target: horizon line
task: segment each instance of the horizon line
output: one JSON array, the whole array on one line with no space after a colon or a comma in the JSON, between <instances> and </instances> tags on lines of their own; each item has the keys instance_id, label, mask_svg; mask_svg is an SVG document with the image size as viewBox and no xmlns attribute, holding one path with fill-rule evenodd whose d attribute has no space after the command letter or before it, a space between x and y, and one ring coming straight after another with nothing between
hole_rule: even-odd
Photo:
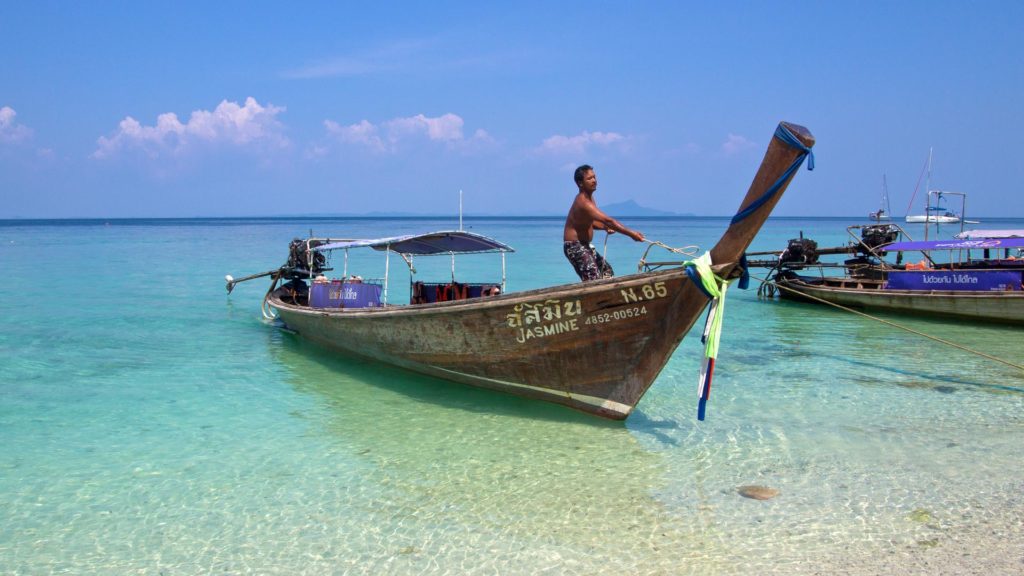
<instances>
[{"instance_id":1,"label":"horizon line","mask_svg":"<svg viewBox=\"0 0 1024 576\"><path fill-rule=\"evenodd\" d=\"M446 214L382 213L341 213L337 214L290 214L268 215L146 216L76 216L54 217L22 216L0 217L0 222L55 221L116 221L139 220L313 220L336 219L439 219L451 218L457 220L459 215ZM619 218L640 219L719 219L732 218L734 215L662 214L644 214L640 215L623 215ZM529 218L552 219L563 219L563 215L550 213L535 214L470 213L462 215L462 218L494 218L517 219ZM871 220L862 216L854 215L773 215L768 218L787 219L821 218L830 219L854 219ZM1024 220L1024 217L992 216L978 216L974 218L994 220ZM890 222L877 222L881 224Z\"/></svg>"}]
</instances>

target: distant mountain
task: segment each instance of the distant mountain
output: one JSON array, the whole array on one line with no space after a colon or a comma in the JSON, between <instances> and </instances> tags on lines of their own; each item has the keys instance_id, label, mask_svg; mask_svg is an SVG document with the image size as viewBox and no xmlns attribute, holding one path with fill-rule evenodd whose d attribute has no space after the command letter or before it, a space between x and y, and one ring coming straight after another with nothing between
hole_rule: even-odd
<instances>
[{"instance_id":1,"label":"distant mountain","mask_svg":"<svg viewBox=\"0 0 1024 576\"><path fill-rule=\"evenodd\" d=\"M692 214L681 214L676 212L666 211L645 207L638 204L633 200L628 200L611 204L599 205L599 208L608 215L613 217L626 216L649 216L653 217L662 216L692 216Z\"/></svg>"}]
</instances>

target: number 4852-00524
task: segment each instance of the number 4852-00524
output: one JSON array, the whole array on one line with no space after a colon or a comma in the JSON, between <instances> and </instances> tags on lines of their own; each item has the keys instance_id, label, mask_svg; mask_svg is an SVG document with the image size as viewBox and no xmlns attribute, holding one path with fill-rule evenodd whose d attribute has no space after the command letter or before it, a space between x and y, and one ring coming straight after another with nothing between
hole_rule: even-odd
<instances>
[{"instance_id":1,"label":"number 4852-00524","mask_svg":"<svg viewBox=\"0 0 1024 576\"><path fill-rule=\"evenodd\" d=\"M601 324L635 317L648 314L646 307L642 305L609 312L596 314L588 316L584 323L587 324Z\"/></svg>"}]
</instances>

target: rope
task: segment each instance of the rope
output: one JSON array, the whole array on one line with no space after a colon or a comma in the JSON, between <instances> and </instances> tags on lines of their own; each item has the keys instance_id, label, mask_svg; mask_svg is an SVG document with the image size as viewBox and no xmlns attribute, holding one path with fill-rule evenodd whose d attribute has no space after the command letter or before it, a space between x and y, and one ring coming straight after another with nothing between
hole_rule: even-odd
<instances>
[{"instance_id":1,"label":"rope","mask_svg":"<svg viewBox=\"0 0 1024 576\"><path fill-rule=\"evenodd\" d=\"M679 248L671 247L659 241L645 240L646 242L654 246L660 247L668 251L686 256L692 257L696 255L699 246L695 245L690 245Z\"/></svg>"},{"instance_id":2,"label":"rope","mask_svg":"<svg viewBox=\"0 0 1024 576\"><path fill-rule=\"evenodd\" d=\"M1019 370L1024 371L1024 366L967 347L896 323L831 302L777 283L766 278L755 277L764 283L771 285L776 289L784 290L834 307L887 325L948 346L1000 363Z\"/></svg>"},{"instance_id":3,"label":"rope","mask_svg":"<svg viewBox=\"0 0 1024 576\"><path fill-rule=\"evenodd\" d=\"M906 211L905 216L909 215L911 209L922 179L925 173L925 169L927 168L928 164L927 158L919 175L919 177Z\"/></svg>"},{"instance_id":4,"label":"rope","mask_svg":"<svg viewBox=\"0 0 1024 576\"><path fill-rule=\"evenodd\" d=\"M675 248L667 245L659 241L654 241L646 239L644 240L648 245L638 263L637 270L638 274L644 272L647 265L647 257L651 248L657 246L671 252L691 258L695 256L699 247L695 245L690 245L679 248ZM680 262L675 264L686 264Z\"/></svg>"},{"instance_id":5,"label":"rope","mask_svg":"<svg viewBox=\"0 0 1024 576\"><path fill-rule=\"evenodd\" d=\"M273 308L268 305L268 301L276 286L280 278L279 273L275 273L272 277L272 283L261 303L261 315L267 320L274 320L278 317Z\"/></svg>"},{"instance_id":6,"label":"rope","mask_svg":"<svg viewBox=\"0 0 1024 576\"><path fill-rule=\"evenodd\" d=\"M805 158L808 158L808 170L812 171L814 167L814 155L810 148L806 146L782 124L780 123L774 135L790 147L798 149L800 152L790 166L764 194L735 215L732 219L730 224L736 224L752 214L775 195L799 168Z\"/></svg>"},{"instance_id":7,"label":"rope","mask_svg":"<svg viewBox=\"0 0 1024 576\"><path fill-rule=\"evenodd\" d=\"M652 246L657 246L674 253L689 257L694 257L699 249L699 245L689 245L679 248L669 246L660 241L646 239L643 241ZM606 234L604 242L604 252L603 256L606 256L608 241L608 234ZM645 261L645 258L641 260L641 262Z\"/></svg>"}]
</instances>

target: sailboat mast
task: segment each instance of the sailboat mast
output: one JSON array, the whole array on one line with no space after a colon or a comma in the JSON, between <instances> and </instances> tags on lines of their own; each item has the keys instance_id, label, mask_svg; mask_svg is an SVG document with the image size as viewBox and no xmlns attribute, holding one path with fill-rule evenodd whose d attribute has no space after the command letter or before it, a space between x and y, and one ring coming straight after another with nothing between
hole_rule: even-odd
<instances>
[{"instance_id":1,"label":"sailboat mast","mask_svg":"<svg viewBox=\"0 0 1024 576\"><path fill-rule=\"evenodd\" d=\"M886 174L883 173L883 184L882 205L879 209L884 209L887 215L891 215L887 187L887 181Z\"/></svg>"},{"instance_id":2,"label":"sailboat mast","mask_svg":"<svg viewBox=\"0 0 1024 576\"><path fill-rule=\"evenodd\" d=\"M929 222L931 213L930 209L931 199L931 188L930 184L932 167L932 161L933 147L929 147L928 165L926 183L926 197L925 216L924 239L926 242L928 239Z\"/></svg>"}]
</instances>

